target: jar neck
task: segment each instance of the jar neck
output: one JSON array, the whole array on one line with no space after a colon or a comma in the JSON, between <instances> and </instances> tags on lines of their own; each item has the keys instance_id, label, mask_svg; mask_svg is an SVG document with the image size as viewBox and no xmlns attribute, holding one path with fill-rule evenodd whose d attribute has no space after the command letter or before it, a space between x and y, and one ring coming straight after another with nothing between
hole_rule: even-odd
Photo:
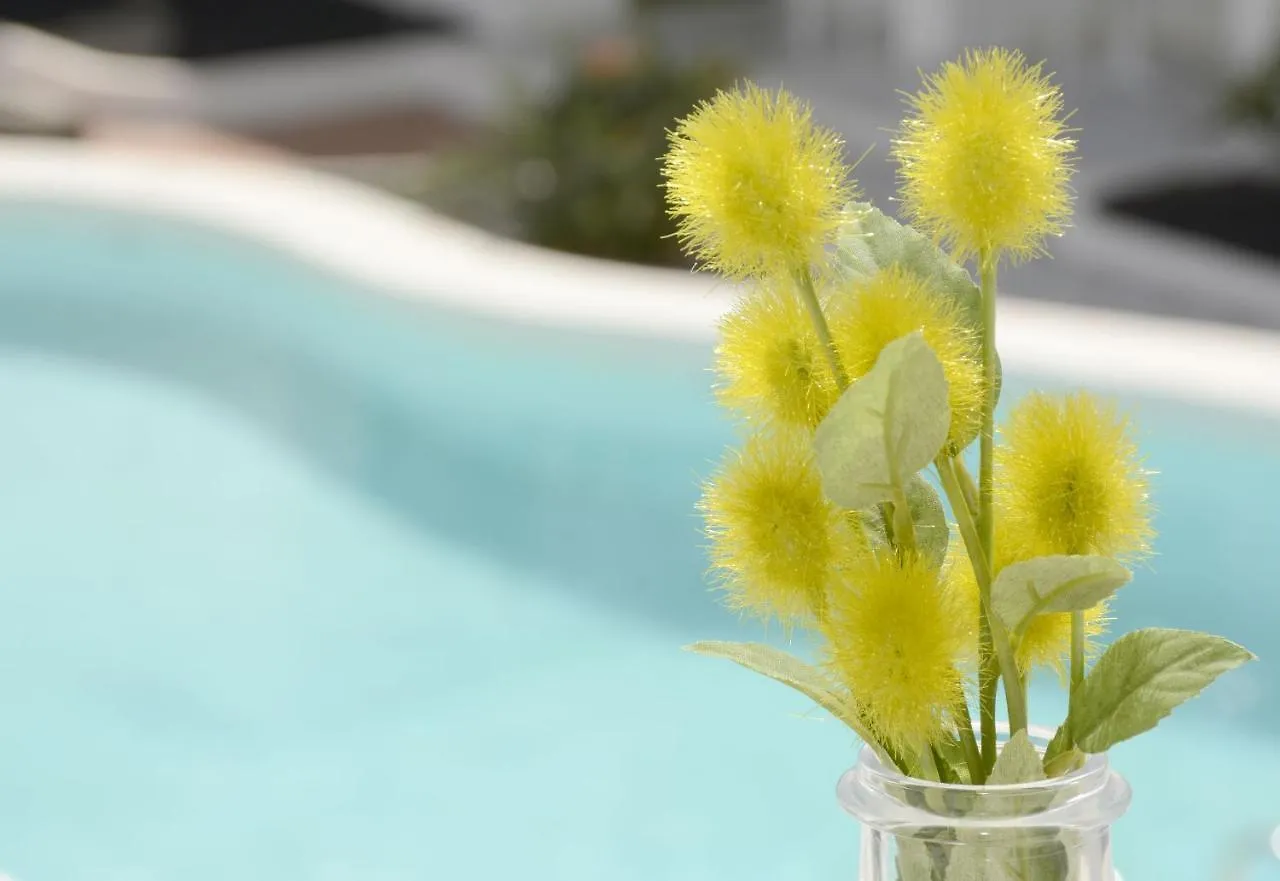
<instances>
[{"instance_id":1,"label":"jar neck","mask_svg":"<svg viewBox=\"0 0 1280 881\"><path fill-rule=\"evenodd\" d=\"M1125 812L1130 800L1130 787L1101 754L1089 757L1081 768L1064 776L1042 781L1006 786L975 786L941 783L913 778L883 764L871 749L863 748L857 764L840 778L837 790L841 807L867 827L895 834L938 827L951 829L1046 828L1084 831L1107 828ZM1045 739L1033 737L1039 748L1044 749Z\"/></svg>"}]
</instances>

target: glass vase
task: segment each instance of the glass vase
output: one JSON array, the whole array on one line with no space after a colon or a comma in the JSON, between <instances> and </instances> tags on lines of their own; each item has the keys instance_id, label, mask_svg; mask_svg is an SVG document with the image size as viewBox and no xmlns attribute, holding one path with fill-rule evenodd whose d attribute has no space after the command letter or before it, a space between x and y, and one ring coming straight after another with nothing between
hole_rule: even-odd
<instances>
[{"instance_id":1,"label":"glass vase","mask_svg":"<svg viewBox=\"0 0 1280 881\"><path fill-rule=\"evenodd\" d=\"M1091 756L1074 772L1046 781L1006 786L976 786L940 783L911 778L882 763L871 749L862 749L857 765L840 777L837 794L842 807L862 824L859 881L1112 881L1116 877L1111 862L1110 827L1125 811L1131 798L1128 783L1110 767L1105 756ZM1032 740L1042 751L1047 740L1033 736Z\"/></svg>"}]
</instances>

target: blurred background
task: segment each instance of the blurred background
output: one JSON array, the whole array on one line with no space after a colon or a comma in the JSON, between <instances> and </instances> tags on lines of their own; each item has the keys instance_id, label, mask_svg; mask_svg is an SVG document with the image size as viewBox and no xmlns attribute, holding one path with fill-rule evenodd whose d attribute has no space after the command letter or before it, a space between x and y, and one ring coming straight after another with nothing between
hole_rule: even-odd
<instances>
[{"instance_id":1,"label":"blurred background","mask_svg":"<svg viewBox=\"0 0 1280 881\"><path fill-rule=\"evenodd\" d=\"M856 743L783 688L678 649L695 638L786 640L721 609L707 584L695 499L735 429L715 407L710 373L715 318L733 292L691 269L671 238L658 183L666 128L698 101L744 77L797 92L846 140L865 194L891 211L895 176L886 148L918 73L976 44L1015 46L1056 73L1080 131L1077 222L1047 259L1007 269L1006 402L1030 388L1088 386L1119 396L1139 421L1159 512L1158 558L1116 602L1116 627L1183 626L1226 634L1262 656L1114 759L1137 793L1114 838L1125 879L1280 879L1280 670L1276 666L1280 432L1280 1L1245 0L0 0L0 643L0 872L17 881L68 879L671 879L854 879L858 829L834 804L834 780L855 759ZM1033 713L1053 726L1064 708L1056 681L1036 682Z\"/></svg>"}]
</instances>

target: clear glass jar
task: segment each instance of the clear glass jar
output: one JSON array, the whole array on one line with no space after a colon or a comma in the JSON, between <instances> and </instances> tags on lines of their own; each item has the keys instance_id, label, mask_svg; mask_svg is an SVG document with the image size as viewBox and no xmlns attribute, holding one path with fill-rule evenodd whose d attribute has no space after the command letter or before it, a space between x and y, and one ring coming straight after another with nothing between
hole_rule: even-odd
<instances>
[{"instance_id":1,"label":"clear glass jar","mask_svg":"<svg viewBox=\"0 0 1280 881\"><path fill-rule=\"evenodd\" d=\"M857 765L839 779L838 796L842 807L862 824L859 881L1113 881L1109 827L1126 811L1131 797L1128 783L1110 767L1105 756L1090 756L1079 770L1061 777L1035 783L987 787L937 783L908 777L882 763L871 749L862 749ZM1042 750L1046 739L1032 735L1033 742Z\"/></svg>"}]
</instances>

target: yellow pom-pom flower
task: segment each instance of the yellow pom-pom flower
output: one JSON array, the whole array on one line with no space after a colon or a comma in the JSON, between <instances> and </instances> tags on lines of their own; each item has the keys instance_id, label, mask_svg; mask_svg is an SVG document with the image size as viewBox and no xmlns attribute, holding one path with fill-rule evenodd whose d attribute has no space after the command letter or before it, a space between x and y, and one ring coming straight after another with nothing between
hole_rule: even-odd
<instances>
[{"instance_id":1,"label":"yellow pom-pom flower","mask_svg":"<svg viewBox=\"0 0 1280 881\"><path fill-rule=\"evenodd\" d=\"M913 222L949 244L961 258L1005 253L1018 260L1042 251L1045 236L1059 234L1071 210L1070 157L1075 142L1065 136L1061 92L1037 66L1028 66L1021 52L993 49L969 53L958 62L949 62L927 79L923 90L909 100L913 114L905 120L892 150L899 162L903 201Z\"/></svg>"},{"instance_id":2,"label":"yellow pom-pom flower","mask_svg":"<svg viewBox=\"0 0 1280 881\"><path fill-rule=\"evenodd\" d=\"M936 743L954 719L954 712L963 697L963 678L960 666L971 652L972 623L966 618L963 599L945 567L941 572L916 557L901 563L894 555L867 555L854 560L847 573L847 583L831 593L829 610L823 629L828 641L829 665L843 684L856 696L873 729L890 743L913 750Z\"/></svg>"},{"instance_id":3,"label":"yellow pom-pom flower","mask_svg":"<svg viewBox=\"0 0 1280 881\"><path fill-rule=\"evenodd\" d=\"M728 605L766 620L777 619L785 625L813 623L825 614L828 590L847 557L856 551L845 516L824 496L807 432L779 430L751 436L740 451L735 451L707 486L700 504L711 541L711 558L726 591Z\"/></svg>"},{"instance_id":4,"label":"yellow pom-pom flower","mask_svg":"<svg viewBox=\"0 0 1280 881\"><path fill-rule=\"evenodd\" d=\"M980 339L954 299L937 293L913 273L893 265L866 279L858 280L834 297L830 314L831 332L846 372L853 381L870 371L886 344L919 330L942 366L947 381L951 420L948 441L953 454L975 437L981 425L985 390Z\"/></svg>"},{"instance_id":5,"label":"yellow pom-pom flower","mask_svg":"<svg viewBox=\"0 0 1280 881\"><path fill-rule=\"evenodd\" d=\"M678 221L678 237L698 262L734 279L794 273L818 261L841 227L841 210L854 194L843 156L843 143L837 135L812 123L810 107L784 91L773 93L750 84L732 91L722 92L702 103L671 132L663 168L669 212Z\"/></svg>"},{"instance_id":6,"label":"yellow pom-pom flower","mask_svg":"<svg viewBox=\"0 0 1280 881\"><path fill-rule=\"evenodd\" d=\"M1004 540L1002 555L1012 560L1052 554L1096 554L1130 561L1148 555L1152 533L1147 476L1127 422L1113 405L1081 391L1063 397L1035 392L1017 404L1002 427L1002 444L996 449L995 478L997 518Z\"/></svg>"},{"instance_id":7,"label":"yellow pom-pom flower","mask_svg":"<svg viewBox=\"0 0 1280 881\"><path fill-rule=\"evenodd\" d=\"M1084 392L1060 397L1037 392L1019 402L1002 429L1002 444L996 448L996 544L998 565L1054 554L1098 554L1132 562L1148 555L1153 536L1147 478L1127 421L1112 405ZM1064 613L1040 616L1029 625L1019 648L1019 663L1024 670L1043 665L1063 671L1063 659L1070 655L1071 615ZM1105 604L1085 612L1086 637L1092 641L1104 631L1108 616Z\"/></svg>"},{"instance_id":8,"label":"yellow pom-pom flower","mask_svg":"<svg viewBox=\"0 0 1280 881\"><path fill-rule=\"evenodd\" d=\"M779 279L765 289L742 299L721 323L721 340L717 350L717 370L722 380L717 392L720 402L749 419L811 429L820 423L838 397L837 386L825 353L798 292L786 279Z\"/></svg>"}]
</instances>

